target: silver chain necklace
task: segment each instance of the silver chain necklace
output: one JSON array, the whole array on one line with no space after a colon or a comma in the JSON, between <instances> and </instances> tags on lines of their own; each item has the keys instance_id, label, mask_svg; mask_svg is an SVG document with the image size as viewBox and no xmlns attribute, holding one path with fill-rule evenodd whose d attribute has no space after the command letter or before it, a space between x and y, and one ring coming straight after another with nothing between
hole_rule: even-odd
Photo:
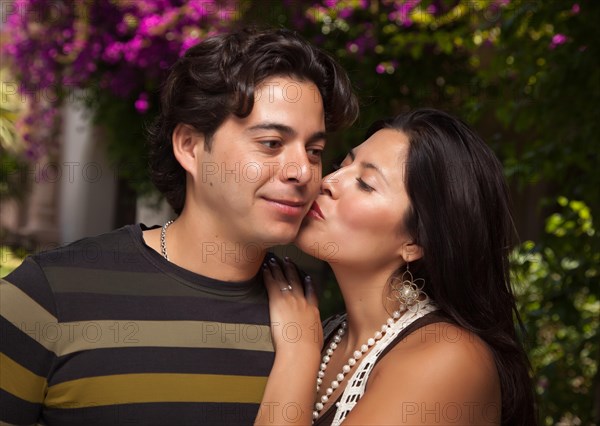
<instances>
[{"instance_id":1,"label":"silver chain necklace","mask_svg":"<svg viewBox=\"0 0 600 426\"><path fill-rule=\"evenodd\" d=\"M166 231L169 226L174 222L174 220L170 220L164 224L161 230L160 239L161 249L161 253L166 260L169 261L166 244Z\"/></svg>"}]
</instances>

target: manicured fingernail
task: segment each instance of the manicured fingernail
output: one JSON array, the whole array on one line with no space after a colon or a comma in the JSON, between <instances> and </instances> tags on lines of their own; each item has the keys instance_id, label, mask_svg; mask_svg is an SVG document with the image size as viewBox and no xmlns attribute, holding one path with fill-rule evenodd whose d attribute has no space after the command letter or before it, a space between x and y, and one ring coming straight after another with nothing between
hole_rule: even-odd
<instances>
[{"instance_id":1,"label":"manicured fingernail","mask_svg":"<svg viewBox=\"0 0 600 426\"><path fill-rule=\"evenodd\" d=\"M305 276L304 280L309 283L313 281L312 280L310 276L308 275L306 276Z\"/></svg>"},{"instance_id":2,"label":"manicured fingernail","mask_svg":"<svg viewBox=\"0 0 600 426\"><path fill-rule=\"evenodd\" d=\"M274 258L270 258L269 261L271 264L276 264L276 259Z\"/></svg>"},{"instance_id":3,"label":"manicured fingernail","mask_svg":"<svg viewBox=\"0 0 600 426\"><path fill-rule=\"evenodd\" d=\"M285 256L284 259L287 263L288 262L290 261L290 258L287 256Z\"/></svg>"}]
</instances>

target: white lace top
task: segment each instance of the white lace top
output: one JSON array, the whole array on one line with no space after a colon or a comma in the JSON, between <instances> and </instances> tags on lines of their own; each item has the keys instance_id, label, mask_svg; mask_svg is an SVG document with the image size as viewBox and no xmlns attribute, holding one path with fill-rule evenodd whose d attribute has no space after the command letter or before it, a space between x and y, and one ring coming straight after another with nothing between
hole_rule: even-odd
<instances>
[{"instance_id":1,"label":"white lace top","mask_svg":"<svg viewBox=\"0 0 600 426\"><path fill-rule=\"evenodd\" d=\"M401 331L418 319L431 312L438 309L429 299L419 303L419 308L413 312L409 310L404 313L388 330L380 340L375 344L373 348L358 365L354 373L349 380L339 401L335 415L331 425L336 426L340 425L357 403L364 393L368 377L378 358L384 350L396 337Z\"/></svg>"}]
</instances>

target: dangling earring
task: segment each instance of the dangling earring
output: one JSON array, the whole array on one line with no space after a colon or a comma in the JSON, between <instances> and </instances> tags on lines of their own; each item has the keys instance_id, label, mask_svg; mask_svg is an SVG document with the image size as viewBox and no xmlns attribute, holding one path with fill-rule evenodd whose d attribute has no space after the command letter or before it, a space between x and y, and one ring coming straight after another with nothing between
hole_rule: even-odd
<instances>
[{"instance_id":1,"label":"dangling earring","mask_svg":"<svg viewBox=\"0 0 600 426\"><path fill-rule=\"evenodd\" d=\"M396 277L392 277L390 284L392 297L387 299L400 303L399 311L404 311L409 310L413 312L419 309L419 301L422 296L428 297L422 290L424 286L425 282L423 278L414 279L412 274L409 269L409 263L407 260L406 265L406 269L402 274L400 278Z\"/></svg>"}]
</instances>

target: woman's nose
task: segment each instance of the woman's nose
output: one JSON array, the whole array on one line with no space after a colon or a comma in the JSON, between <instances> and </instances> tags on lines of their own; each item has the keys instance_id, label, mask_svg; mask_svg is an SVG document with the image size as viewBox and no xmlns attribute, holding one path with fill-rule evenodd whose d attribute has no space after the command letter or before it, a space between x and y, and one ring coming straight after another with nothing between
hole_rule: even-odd
<instances>
[{"instance_id":1,"label":"woman's nose","mask_svg":"<svg viewBox=\"0 0 600 426\"><path fill-rule=\"evenodd\" d=\"M335 198L337 193L337 189L336 187L339 181L339 177L338 170L326 176L322 179L321 186L321 193L327 195L332 198Z\"/></svg>"}]
</instances>

